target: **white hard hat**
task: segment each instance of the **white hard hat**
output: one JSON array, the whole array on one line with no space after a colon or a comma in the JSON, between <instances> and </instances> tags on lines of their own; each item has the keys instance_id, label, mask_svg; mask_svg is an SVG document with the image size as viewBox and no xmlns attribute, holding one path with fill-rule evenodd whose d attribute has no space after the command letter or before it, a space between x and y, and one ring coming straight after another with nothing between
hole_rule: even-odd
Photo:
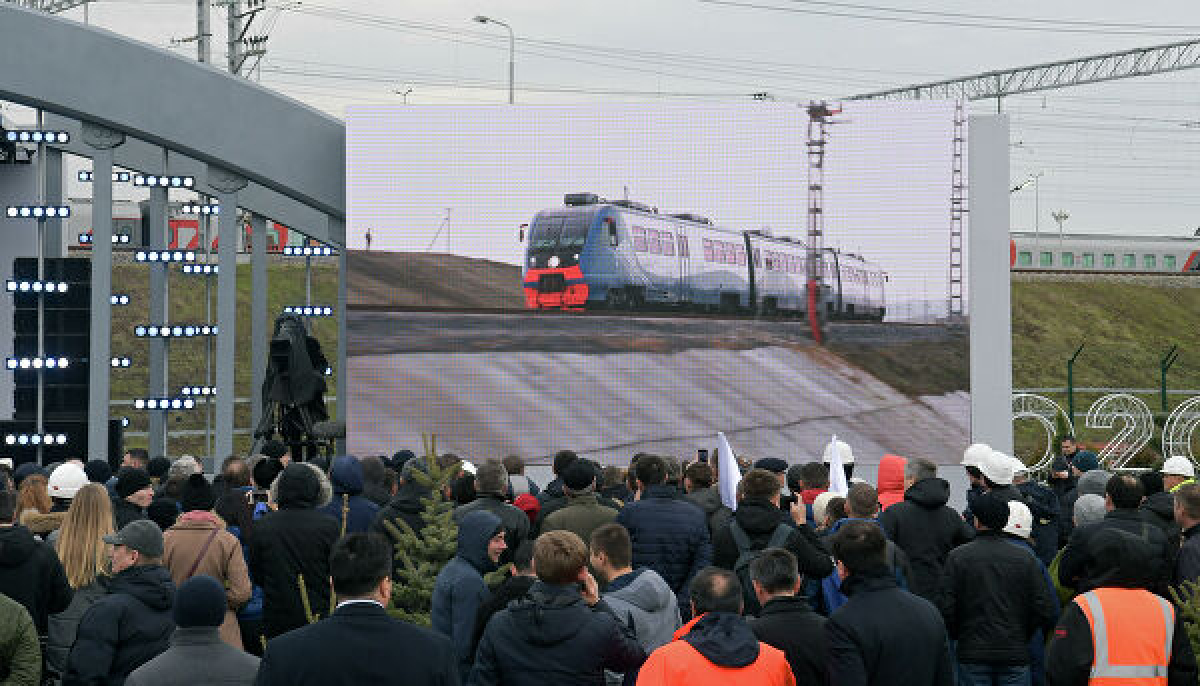
<instances>
[{"instance_id":1,"label":"white hard hat","mask_svg":"<svg viewBox=\"0 0 1200 686\"><path fill-rule=\"evenodd\" d=\"M1180 476L1191 478L1195 478L1195 468L1191 460L1182 456L1173 456L1165 461L1160 471L1164 474Z\"/></svg>"},{"instance_id":2,"label":"white hard hat","mask_svg":"<svg viewBox=\"0 0 1200 686\"><path fill-rule=\"evenodd\" d=\"M48 478L47 489L51 498L73 499L80 488L88 484L89 480L82 466L74 462L68 462L58 466Z\"/></svg>"},{"instance_id":3,"label":"white hard hat","mask_svg":"<svg viewBox=\"0 0 1200 686\"><path fill-rule=\"evenodd\" d=\"M827 445L823 454L823 461L826 465L832 462L833 454L833 450L837 450L843 464L853 464L855 460L851 447L846 442L839 440L835 440L831 446Z\"/></svg>"},{"instance_id":4,"label":"white hard hat","mask_svg":"<svg viewBox=\"0 0 1200 686\"><path fill-rule=\"evenodd\" d=\"M1032 514L1029 508L1023 503L1019 501L1008 501L1009 513L1009 517L1006 525L1003 529L1004 532L1018 536L1022 538L1029 539L1032 533Z\"/></svg>"},{"instance_id":5,"label":"white hard hat","mask_svg":"<svg viewBox=\"0 0 1200 686\"><path fill-rule=\"evenodd\" d=\"M1010 457L1014 470L1014 474L1025 474L1029 473L1030 469L1022 460L1015 457Z\"/></svg>"},{"instance_id":6,"label":"white hard hat","mask_svg":"<svg viewBox=\"0 0 1200 686\"><path fill-rule=\"evenodd\" d=\"M981 468L982 463L989 457L992 451L989 445L981 443L976 443L967 447L964 452L961 465L965 467L970 467Z\"/></svg>"},{"instance_id":7,"label":"white hard hat","mask_svg":"<svg viewBox=\"0 0 1200 686\"><path fill-rule=\"evenodd\" d=\"M1004 486L1013 484L1014 468L1012 457L997 451L992 451L987 458L982 461L978 468L986 478L994 484Z\"/></svg>"}]
</instances>

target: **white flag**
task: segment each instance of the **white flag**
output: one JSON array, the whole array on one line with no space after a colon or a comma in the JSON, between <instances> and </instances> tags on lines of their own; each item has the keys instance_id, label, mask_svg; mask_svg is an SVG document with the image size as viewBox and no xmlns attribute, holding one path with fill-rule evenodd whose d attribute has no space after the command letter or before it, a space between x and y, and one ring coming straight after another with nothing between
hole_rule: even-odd
<instances>
[{"instance_id":1,"label":"white flag","mask_svg":"<svg viewBox=\"0 0 1200 686\"><path fill-rule=\"evenodd\" d=\"M718 487L721 500L723 504L733 510L737 509L737 487L741 478L740 470L733 452L725 436L721 431L717 433L718 448Z\"/></svg>"},{"instance_id":2,"label":"white flag","mask_svg":"<svg viewBox=\"0 0 1200 686\"><path fill-rule=\"evenodd\" d=\"M829 467L829 492L842 497L846 497L848 493L848 486L843 465L843 461L842 452L839 448L836 435L833 435L826 449L826 454L830 456Z\"/></svg>"}]
</instances>

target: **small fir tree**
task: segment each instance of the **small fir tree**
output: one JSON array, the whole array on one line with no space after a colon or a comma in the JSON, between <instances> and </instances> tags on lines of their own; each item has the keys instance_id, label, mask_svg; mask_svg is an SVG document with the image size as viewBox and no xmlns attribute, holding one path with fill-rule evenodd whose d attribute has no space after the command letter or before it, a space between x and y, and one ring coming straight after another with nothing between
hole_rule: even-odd
<instances>
[{"instance_id":1,"label":"small fir tree","mask_svg":"<svg viewBox=\"0 0 1200 686\"><path fill-rule=\"evenodd\" d=\"M394 545L396 562L392 598L392 616L423 626L430 626L433 591L437 574L456 555L458 529L453 517L454 504L443 497L443 491L457 474L460 463L439 467L436 449L436 436L423 436L426 471L412 469L412 477L430 493L421 499L423 509L421 516L424 526L419 535L402 517L384 521L384 526Z\"/></svg>"},{"instance_id":2,"label":"small fir tree","mask_svg":"<svg viewBox=\"0 0 1200 686\"><path fill-rule=\"evenodd\" d=\"M1194 653L1200 655L1200 584L1195 581L1185 580L1177 587L1173 587L1169 589L1177 611L1183 615L1185 627L1193 649Z\"/></svg>"}]
</instances>

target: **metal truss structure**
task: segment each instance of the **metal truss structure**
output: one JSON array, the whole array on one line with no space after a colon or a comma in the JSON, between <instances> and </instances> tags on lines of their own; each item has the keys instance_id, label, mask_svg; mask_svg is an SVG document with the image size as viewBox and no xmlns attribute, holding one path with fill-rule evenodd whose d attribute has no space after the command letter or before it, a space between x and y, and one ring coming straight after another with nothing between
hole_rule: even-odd
<instances>
[{"instance_id":1,"label":"metal truss structure","mask_svg":"<svg viewBox=\"0 0 1200 686\"><path fill-rule=\"evenodd\" d=\"M1178 71L1200 67L1200 40L1190 40L1127 50L1010 69L996 70L971 76L913 85L851 96L844 100L911 99L951 99L972 100L1001 99L1006 96Z\"/></svg>"}]
</instances>

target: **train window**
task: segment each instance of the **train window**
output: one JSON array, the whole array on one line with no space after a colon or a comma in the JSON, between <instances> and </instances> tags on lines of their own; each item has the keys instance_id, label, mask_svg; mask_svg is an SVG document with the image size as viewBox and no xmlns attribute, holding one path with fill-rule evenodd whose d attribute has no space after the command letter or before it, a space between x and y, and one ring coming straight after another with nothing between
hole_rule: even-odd
<instances>
[{"instance_id":1,"label":"train window","mask_svg":"<svg viewBox=\"0 0 1200 686\"><path fill-rule=\"evenodd\" d=\"M744 267L747 263L746 254L744 246L740 245L736 247L736 254L737 264Z\"/></svg>"},{"instance_id":2,"label":"train window","mask_svg":"<svg viewBox=\"0 0 1200 686\"><path fill-rule=\"evenodd\" d=\"M1074 254L1071 252L1062 252L1060 256L1060 265L1064 267L1074 267Z\"/></svg>"},{"instance_id":3,"label":"train window","mask_svg":"<svg viewBox=\"0 0 1200 686\"><path fill-rule=\"evenodd\" d=\"M634 250L638 252L647 252L647 244L646 229L639 227L633 227L632 230Z\"/></svg>"},{"instance_id":4,"label":"train window","mask_svg":"<svg viewBox=\"0 0 1200 686\"><path fill-rule=\"evenodd\" d=\"M1155 269L1157 265L1157 260L1155 255L1151 254L1143 255L1143 269Z\"/></svg>"},{"instance_id":5,"label":"train window","mask_svg":"<svg viewBox=\"0 0 1200 686\"><path fill-rule=\"evenodd\" d=\"M1039 265L1042 267L1048 267L1053 266L1053 256L1052 252L1040 252L1040 258Z\"/></svg>"},{"instance_id":6,"label":"train window","mask_svg":"<svg viewBox=\"0 0 1200 686\"><path fill-rule=\"evenodd\" d=\"M1136 254L1123 254L1123 267L1125 268L1132 269L1136 268Z\"/></svg>"},{"instance_id":7,"label":"train window","mask_svg":"<svg viewBox=\"0 0 1200 686\"><path fill-rule=\"evenodd\" d=\"M678 237L678 252L681 257L689 257L689 253L688 240L686 235L680 234Z\"/></svg>"},{"instance_id":8,"label":"train window","mask_svg":"<svg viewBox=\"0 0 1200 686\"><path fill-rule=\"evenodd\" d=\"M560 242L560 248L577 249L584 247L586 241L588 230L588 224L580 217L571 217L565 221L562 232Z\"/></svg>"},{"instance_id":9,"label":"train window","mask_svg":"<svg viewBox=\"0 0 1200 686\"><path fill-rule=\"evenodd\" d=\"M1082 268L1095 268L1095 263L1094 254L1090 253L1084 253L1082 256Z\"/></svg>"},{"instance_id":10,"label":"train window","mask_svg":"<svg viewBox=\"0 0 1200 686\"><path fill-rule=\"evenodd\" d=\"M1172 271L1177 269L1176 256L1172 255L1165 255L1163 258L1163 266L1164 270Z\"/></svg>"},{"instance_id":11,"label":"train window","mask_svg":"<svg viewBox=\"0 0 1200 686\"><path fill-rule=\"evenodd\" d=\"M1019 266L1032 266L1033 261L1032 252L1028 251L1023 251L1018 254L1018 260L1017 262Z\"/></svg>"},{"instance_id":12,"label":"train window","mask_svg":"<svg viewBox=\"0 0 1200 686\"><path fill-rule=\"evenodd\" d=\"M671 256L675 256L674 237L669 231L662 231L660 235L661 241L662 251L664 255Z\"/></svg>"},{"instance_id":13,"label":"train window","mask_svg":"<svg viewBox=\"0 0 1200 686\"><path fill-rule=\"evenodd\" d=\"M702 242L705 262L715 262L715 254L713 246L713 240L705 238Z\"/></svg>"},{"instance_id":14,"label":"train window","mask_svg":"<svg viewBox=\"0 0 1200 686\"><path fill-rule=\"evenodd\" d=\"M553 248L557 245L565 222L560 218L543 218L535 222L530 237L530 246L533 248Z\"/></svg>"},{"instance_id":15,"label":"train window","mask_svg":"<svg viewBox=\"0 0 1200 686\"><path fill-rule=\"evenodd\" d=\"M1103 267L1108 268L1112 268L1116 266L1115 254L1103 254Z\"/></svg>"}]
</instances>

